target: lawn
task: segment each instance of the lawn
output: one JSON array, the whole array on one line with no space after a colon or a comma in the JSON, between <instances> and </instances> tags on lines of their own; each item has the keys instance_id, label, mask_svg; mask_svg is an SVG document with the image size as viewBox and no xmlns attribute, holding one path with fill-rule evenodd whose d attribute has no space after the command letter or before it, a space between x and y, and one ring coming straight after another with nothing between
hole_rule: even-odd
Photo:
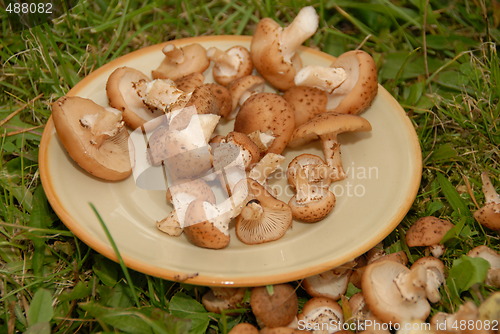
<instances>
[{"instance_id":1,"label":"lawn","mask_svg":"<svg viewBox=\"0 0 500 334\"><path fill-rule=\"evenodd\" d=\"M283 24L289 23L301 8L312 3L308 1L161 1L112 0L108 1L79 1L73 9L55 20L29 29L12 31L6 18L8 14L2 9L1 31L0 160L0 333L92 333L96 332L155 333L226 333L238 322L256 322L249 308L245 305L231 315L206 312L199 302L208 288L169 281L128 270L97 253L74 236L57 217L48 203L40 182L38 151L43 128L51 114L50 104L67 92L89 73L112 60L140 48L173 39L205 35L251 35L260 18L270 17ZM407 248L403 241L406 230L420 217L431 215L448 220L456 226L446 237L447 250L442 257L448 272L448 278L441 290L442 300L432 305L431 315L441 311L452 313L467 300L479 305L497 290L483 283L488 265L462 257L472 248L484 244L500 252L499 234L478 224L472 214L485 202L481 187L481 173L487 171L497 189L500 185L500 88L500 62L498 52L500 37L500 3L495 0L445 1L441 0L359 1L332 0L313 3L320 17L319 31L305 44L336 56L351 49L361 49L371 54L377 63L379 81L402 105L416 130L422 150L423 170L419 192L410 210L399 226L382 242L386 253L405 251L411 263L424 255L424 248ZM297 287L300 307L309 299L298 282L290 282ZM352 285L346 294L351 295L357 291Z\"/></svg>"}]
</instances>

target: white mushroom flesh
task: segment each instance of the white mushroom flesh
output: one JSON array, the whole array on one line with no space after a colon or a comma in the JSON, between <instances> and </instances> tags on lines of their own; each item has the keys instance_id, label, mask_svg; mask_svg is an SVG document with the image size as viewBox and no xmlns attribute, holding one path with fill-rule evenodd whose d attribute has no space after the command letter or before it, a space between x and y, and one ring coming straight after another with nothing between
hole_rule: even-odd
<instances>
[{"instance_id":1,"label":"white mushroom flesh","mask_svg":"<svg viewBox=\"0 0 500 334\"><path fill-rule=\"evenodd\" d=\"M178 236L182 234L183 230L183 228L181 227L176 215L176 211L172 210L170 214L165 218L159 221L157 221L156 225L159 230L171 236Z\"/></svg>"},{"instance_id":2,"label":"white mushroom flesh","mask_svg":"<svg viewBox=\"0 0 500 334\"><path fill-rule=\"evenodd\" d=\"M325 91L331 93L338 87L347 79L347 75L344 69L342 68L325 67L314 65L310 65L302 68L295 76L294 81L297 86L305 86L317 88Z\"/></svg>"},{"instance_id":3,"label":"white mushroom flesh","mask_svg":"<svg viewBox=\"0 0 500 334\"><path fill-rule=\"evenodd\" d=\"M328 334L335 333L342 330L343 315L339 313L335 310L329 307L319 307L310 312L304 316L303 323L308 324L313 330L313 334Z\"/></svg>"},{"instance_id":4,"label":"white mushroom flesh","mask_svg":"<svg viewBox=\"0 0 500 334\"><path fill-rule=\"evenodd\" d=\"M295 55L296 49L315 33L319 24L319 17L315 10L311 5L306 7L302 8L292 22L287 27L282 30L278 43L284 59L286 62L291 63L291 58Z\"/></svg>"},{"instance_id":5,"label":"white mushroom flesh","mask_svg":"<svg viewBox=\"0 0 500 334\"><path fill-rule=\"evenodd\" d=\"M215 71L217 75L230 77L236 75L240 66L243 63L245 56L240 48L232 48L224 52L217 48L213 47L207 50L207 57L215 62Z\"/></svg>"},{"instance_id":6,"label":"white mushroom flesh","mask_svg":"<svg viewBox=\"0 0 500 334\"><path fill-rule=\"evenodd\" d=\"M425 296L426 276L426 269L420 266L412 269L408 272L402 272L394 278L394 282L399 291L401 295L405 300L413 303Z\"/></svg>"},{"instance_id":7,"label":"white mushroom flesh","mask_svg":"<svg viewBox=\"0 0 500 334\"><path fill-rule=\"evenodd\" d=\"M153 108L166 112L170 111L174 107L183 107L188 101L192 93L185 93L176 87L174 82L169 79L157 79L149 82L142 82L137 84L137 89L145 104Z\"/></svg>"}]
</instances>

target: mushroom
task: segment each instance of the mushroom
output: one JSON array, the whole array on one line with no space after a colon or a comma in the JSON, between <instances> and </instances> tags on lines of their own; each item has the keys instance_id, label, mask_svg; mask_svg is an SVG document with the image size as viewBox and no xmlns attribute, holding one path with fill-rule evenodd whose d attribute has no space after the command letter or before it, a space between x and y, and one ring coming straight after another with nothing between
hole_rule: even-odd
<instances>
[{"instance_id":1,"label":"mushroom","mask_svg":"<svg viewBox=\"0 0 500 334\"><path fill-rule=\"evenodd\" d=\"M282 237L290 227L292 223L292 214L291 210L287 204L275 198L260 184L256 180L248 179L248 187L251 198L242 209L240 214L236 219L236 224L235 231L239 240L246 244L258 244L273 241Z\"/></svg>"},{"instance_id":2,"label":"mushroom","mask_svg":"<svg viewBox=\"0 0 500 334\"><path fill-rule=\"evenodd\" d=\"M144 124L145 122L163 114L164 113L157 110L152 110L145 104L138 91L137 85L142 82L147 83L151 80L143 73L130 67L119 67L111 73L106 83L106 92L110 106L122 111L123 122L133 129L134 129Z\"/></svg>"},{"instance_id":3,"label":"mushroom","mask_svg":"<svg viewBox=\"0 0 500 334\"><path fill-rule=\"evenodd\" d=\"M461 324L478 324L480 321L479 311L476 305L472 301L467 301L459 307L459 308L455 313L451 314L439 312L433 315L430 320L431 328L438 332L458 333L469 334L487 334L492 332L482 327L478 328L480 326L461 326Z\"/></svg>"},{"instance_id":4,"label":"mushroom","mask_svg":"<svg viewBox=\"0 0 500 334\"><path fill-rule=\"evenodd\" d=\"M366 268L366 265L377 262L384 261L393 261L401 264L406 266L408 263L408 258L405 252L401 251L393 253L386 254L384 250L376 249L379 247L375 247L367 253L367 258L359 257L356 259L357 265L354 269L350 277L350 282L354 285L359 288L361 287L361 282L362 276Z\"/></svg>"},{"instance_id":5,"label":"mushroom","mask_svg":"<svg viewBox=\"0 0 500 334\"><path fill-rule=\"evenodd\" d=\"M485 321L485 320L494 321L500 319L500 290L491 294L487 299L483 301L479 307L479 319Z\"/></svg>"},{"instance_id":6,"label":"mushroom","mask_svg":"<svg viewBox=\"0 0 500 334\"><path fill-rule=\"evenodd\" d=\"M388 326L384 326L382 322L373 315L366 304L363 294L360 292L353 295L349 298L348 303L344 303L345 300L343 298L343 303L344 317L348 317L345 322L353 324L349 326L351 329L354 325L357 330L363 330L358 333L371 334L390 334L390 331L388 330Z\"/></svg>"},{"instance_id":7,"label":"mushroom","mask_svg":"<svg viewBox=\"0 0 500 334\"><path fill-rule=\"evenodd\" d=\"M270 289L264 286L252 288L250 298L250 304L252 311L256 318L257 322L261 328L266 327L274 328L275 327L283 327L289 324L296 317L298 310L298 298L294 288L289 284L277 284L270 287Z\"/></svg>"},{"instance_id":8,"label":"mushroom","mask_svg":"<svg viewBox=\"0 0 500 334\"><path fill-rule=\"evenodd\" d=\"M177 217L176 211L172 210L166 217L156 222L156 225L157 229L167 234L167 235L176 237L181 235L183 231L183 229Z\"/></svg>"},{"instance_id":9,"label":"mushroom","mask_svg":"<svg viewBox=\"0 0 500 334\"><path fill-rule=\"evenodd\" d=\"M500 231L500 195L496 191L487 173L483 172L481 175L483 185L482 190L484 194L485 200L485 205L475 212L474 211L474 216L477 221L484 226L493 230Z\"/></svg>"},{"instance_id":10,"label":"mushroom","mask_svg":"<svg viewBox=\"0 0 500 334\"><path fill-rule=\"evenodd\" d=\"M322 220L332 211L335 205L336 201L335 195L327 189L315 186L311 186L309 190L302 201L298 201L297 195L298 197L299 192L290 199L288 203L289 206L292 211L293 218L306 223L314 223ZM304 191L298 190L302 193Z\"/></svg>"},{"instance_id":11,"label":"mushroom","mask_svg":"<svg viewBox=\"0 0 500 334\"><path fill-rule=\"evenodd\" d=\"M308 300L304 305L301 312L298 316L299 325L303 324L307 330L311 330L315 333L321 333L328 334L335 333L342 330L343 317L343 313L342 309L337 302L332 299L323 297L315 297Z\"/></svg>"},{"instance_id":12,"label":"mushroom","mask_svg":"<svg viewBox=\"0 0 500 334\"><path fill-rule=\"evenodd\" d=\"M445 249L441 242L441 241L446 234L454 225L448 221L431 216L426 216L418 219L408 230L405 237L406 243L409 247L419 247L426 246L433 256L438 257L442 255Z\"/></svg>"},{"instance_id":13,"label":"mushroom","mask_svg":"<svg viewBox=\"0 0 500 334\"><path fill-rule=\"evenodd\" d=\"M235 309L242 304L245 296L246 288L220 287L211 287L209 291L204 294L202 298L202 303L207 311L216 313L220 314L227 311L230 310Z\"/></svg>"},{"instance_id":14,"label":"mushroom","mask_svg":"<svg viewBox=\"0 0 500 334\"><path fill-rule=\"evenodd\" d=\"M293 109L283 97L274 93L258 93L249 97L241 107L235 119L234 126L234 130L242 133L249 134L255 131L259 131L262 133L270 133L274 138L266 153L272 153L281 154L287 145L294 129L294 114Z\"/></svg>"},{"instance_id":15,"label":"mushroom","mask_svg":"<svg viewBox=\"0 0 500 334\"><path fill-rule=\"evenodd\" d=\"M191 93L197 88L203 85L205 79L202 73L196 72L195 72L182 77L174 81L177 88L186 93Z\"/></svg>"},{"instance_id":16,"label":"mushroom","mask_svg":"<svg viewBox=\"0 0 500 334\"><path fill-rule=\"evenodd\" d=\"M228 333L229 334L259 334L259 331L256 327L251 324L247 323L239 323L231 329Z\"/></svg>"},{"instance_id":17,"label":"mushroom","mask_svg":"<svg viewBox=\"0 0 500 334\"><path fill-rule=\"evenodd\" d=\"M300 45L315 33L318 27L319 18L312 5L301 9L295 18L286 28L282 28L279 24L269 18L263 18L259 22L252 38L250 50L253 63L258 72L272 85L279 90L286 90L294 85L294 78L297 71L301 68L302 64L300 57L296 52Z\"/></svg>"},{"instance_id":18,"label":"mushroom","mask_svg":"<svg viewBox=\"0 0 500 334\"><path fill-rule=\"evenodd\" d=\"M327 69L316 66L312 67L305 67L295 76L295 83L298 85L310 85L314 87L323 89L329 93L327 110L331 112L345 114L358 114L367 109L372 103L378 92L377 70L376 65L371 55L361 50L353 50L342 54L331 64L330 69Z\"/></svg>"},{"instance_id":19,"label":"mushroom","mask_svg":"<svg viewBox=\"0 0 500 334\"><path fill-rule=\"evenodd\" d=\"M167 79L176 80L192 73L202 73L209 67L210 62L206 55L206 49L199 44L195 43L178 48L173 44L167 44L162 50L165 56L165 58L156 70L151 71L154 79Z\"/></svg>"},{"instance_id":20,"label":"mushroom","mask_svg":"<svg viewBox=\"0 0 500 334\"><path fill-rule=\"evenodd\" d=\"M277 170L280 165L285 159L285 157L281 155L272 153L267 153L263 158L252 167L248 174L248 177L256 181L267 189L269 189L267 184L267 180L269 176Z\"/></svg>"},{"instance_id":21,"label":"mushroom","mask_svg":"<svg viewBox=\"0 0 500 334\"><path fill-rule=\"evenodd\" d=\"M232 111L227 118L234 119L237 114L239 109L250 96L257 93L263 92L265 88L265 82L263 78L259 76L253 75L248 75L233 81L227 86L231 95L232 101Z\"/></svg>"},{"instance_id":22,"label":"mushroom","mask_svg":"<svg viewBox=\"0 0 500 334\"><path fill-rule=\"evenodd\" d=\"M442 261L432 256L423 257L414 262L410 269L415 270L420 266L424 267L426 277L425 290L427 299L432 303L438 303L441 299L441 295L439 291L439 287L444 283L445 279L445 267Z\"/></svg>"},{"instance_id":23,"label":"mushroom","mask_svg":"<svg viewBox=\"0 0 500 334\"><path fill-rule=\"evenodd\" d=\"M261 329L259 333L262 334L300 334L311 333L310 331L298 329L290 327L276 327L272 328L266 327Z\"/></svg>"},{"instance_id":24,"label":"mushroom","mask_svg":"<svg viewBox=\"0 0 500 334\"><path fill-rule=\"evenodd\" d=\"M316 155L304 153L297 156L289 163L286 174L288 183L293 189L298 191L298 187L302 187L305 185L313 185L322 188L328 188L331 183L331 179L329 175L330 170L322 158ZM299 194L299 200L301 197Z\"/></svg>"},{"instance_id":25,"label":"mushroom","mask_svg":"<svg viewBox=\"0 0 500 334\"><path fill-rule=\"evenodd\" d=\"M250 75L253 69L253 64L250 56L250 52L245 47L237 45L230 48L224 52L216 47L212 47L207 50L207 55L210 60L214 62L213 73L213 77L216 82L221 85L226 86L233 81L242 77Z\"/></svg>"},{"instance_id":26,"label":"mushroom","mask_svg":"<svg viewBox=\"0 0 500 334\"><path fill-rule=\"evenodd\" d=\"M479 257L485 259L490 264L490 268L488 269L487 276L485 282L488 285L492 286L496 288L500 288L500 254L487 246L482 245L474 248L467 253L468 256L473 257Z\"/></svg>"},{"instance_id":27,"label":"mushroom","mask_svg":"<svg viewBox=\"0 0 500 334\"><path fill-rule=\"evenodd\" d=\"M229 222L240 213L243 206L248 195L248 190L246 180L241 180L235 187L231 196L219 204L215 205L205 201L197 200L193 201L187 209L185 219L184 233L189 241L193 244L200 247L214 249L219 249L227 247L230 241L229 230Z\"/></svg>"},{"instance_id":28,"label":"mushroom","mask_svg":"<svg viewBox=\"0 0 500 334\"><path fill-rule=\"evenodd\" d=\"M384 322L402 323L415 320L424 321L430 313L430 306L425 296L424 283L425 285L425 271L419 270L412 271L405 266L399 263L391 261L380 261L367 266L362 278L362 289L365 300L371 312L379 319Z\"/></svg>"},{"instance_id":29,"label":"mushroom","mask_svg":"<svg viewBox=\"0 0 500 334\"><path fill-rule=\"evenodd\" d=\"M309 276L303 280L302 285L308 294L314 297L325 297L334 300L339 300L346 291L348 286L349 280L354 262L350 262L338 267L313 276Z\"/></svg>"},{"instance_id":30,"label":"mushroom","mask_svg":"<svg viewBox=\"0 0 500 334\"><path fill-rule=\"evenodd\" d=\"M305 123L317 115L326 112L328 98L326 92L317 88L304 86L294 86L289 89L283 94L283 98L293 106L295 117L295 126L296 128Z\"/></svg>"},{"instance_id":31,"label":"mushroom","mask_svg":"<svg viewBox=\"0 0 500 334\"><path fill-rule=\"evenodd\" d=\"M128 147L128 133L122 120L122 113L116 109L102 107L89 99L73 96L65 96L60 98L52 104L52 116L59 139L70 156L80 167L96 177L106 180L115 181L122 180L128 177L132 171Z\"/></svg>"},{"instance_id":32,"label":"mushroom","mask_svg":"<svg viewBox=\"0 0 500 334\"><path fill-rule=\"evenodd\" d=\"M346 175L342 165L340 146L337 136L342 133L348 132L371 131L371 125L367 119L354 115L328 113L324 113L316 116L307 122L295 129L288 144L289 147L297 147L319 138L322 142L322 147L326 162L331 169L331 177L332 181L345 179Z\"/></svg>"},{"instance_id":33,"label":"mushroom","mask_svg":"<svg viewBox=\"0 0 500 334\"><path fill-rule=\"evenodd\" d=\"M175 82L169 79L156 79L151 81L141 81L136 84L137 93L142 99L144 104L148 106L151 110L159 112L160 114L184 107L190 98L191 94L187 94L175 86Z\"/></svg>"},{"instance_id":34,"label":"mushroom","mask_svg":"<svg viewBox=\"0 0 500 334\"><path fill-rule=\"evenodd\" d=\"M248 135L249 138L256 144L260 151L262 157L266 155L266 153L273 142L275 138L275 137L267 132L261 132L260 129L249 134Z\"/></svg>"},{"instance_id":35,"label":"mushroom","mask_svg":"<svg viewBox=\"0 0 500 334\"><path fill-rule=\"evenodd\" d=\"M232 100L228 89L223 86L213 83L207 83L200 86L195 89L192 94L191 97L185 107L195 106L198 114L214 114L225 118L231 111Z\"/></svg>"},{"instance_id":36,"label":"mushroom","mask_svg":"<svg viewBox=\"0 0 500 334\"><path fill-rule=\"evenodd\" d=\"M214 168L217 170L221 170L237 162L237 157L241 157L241 162L243 163L243 167L247 170L260 160L260 151L254 142L245 134L234 131L228 133L225 137L218 138L217 143L212 142L212 149L214 157Z\"/></svg>"}]
</instances>

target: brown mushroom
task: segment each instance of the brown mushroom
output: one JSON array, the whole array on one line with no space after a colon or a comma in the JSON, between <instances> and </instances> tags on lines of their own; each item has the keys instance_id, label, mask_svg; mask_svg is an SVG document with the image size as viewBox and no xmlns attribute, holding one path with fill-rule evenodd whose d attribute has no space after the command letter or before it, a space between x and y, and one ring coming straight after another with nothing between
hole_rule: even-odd
<instances>
[{"instance_id":1,"label":"brown mushroom","mask_svg":"<svg viewBox=\"0 0 500 334\"><path fill-rule=\"evenodd\" d=\"M333 181L345 179L346 175L342 165L340 144L337 138L338 135L347 132L371 131L371 125L367 119L354 115L327 113L323 113L316 116L307 122L303 124L294 130L291 138L288 144L289 147L297 147L317 139L321 139L323 151L326 162L331 169L331 178Z\"/></svg>"},{"instance_id":2,"label":"brown mushroom","mask_svg":"<svg viewBox=\"0 0 500 334\"><path fill-rule=\"evenodd\" d=\"M328 98L326 92L320 89L314 87L300 86L294 86L289 89L283 94L283 98L293 106L295 117L295 128L305 123L317 115L326 112Z\"/></svg>"},{"instance_id":3,"label":"brown mushroom","mask_svg":"<svg viewBox=\"0 0 500 334\"><path fill-rule=\"evenodd\" d=\"M490 265L485 282L488 285L492 286L496 288L500 288L500 254L489 247L484 245L482 245L474 248L467 253L468 256L473 257L479 257L485 259Z\"/></svg>"},{"instance_id":4,"label":"brown mushroom","mask_svg":"<svg viewBox=\"0 0 500 334\"><path fill-rule=\"evenodd\" d=\"M207 311L216 313L220 314L227 311L238 308L243 302L245 295L246 288L220 287L212 287L209 291L204 294L202 298L202 303Z\"/></svg>"},{"instance_id":5,"label":"brown mushroom","mask_svg":"<svg viewBox=\"0 0 500 334\"><path fill-rule=\"evenodd\" d=\"M232 47L225 51L223 51L215 47L212 47L207 50L207 55L210 60L214 62L213 73L214 80L221 85L226 86L233 81L242 77L250 75L253 69L253 64L250 56L250 52L245 47L237 45Z\"/></svg>"},{"instance_id":6,"label":"brown mushroom","mask_svg":"<svg viewBox=\"0 0 500 334\"><path fill-rule=\"evenodd\" d=\"M242 209L240 214L236 219L236 234L239 240L247 244L258 244L273 241L282 237L290 227L292 223L292 213L287 204L275 198L260 184L256 180L248 179L248 187L251 198Z\"/></svg>"},{"instance_id":7,"label":"brown mushroom","mask_svg":"<svg viewBox=\"0 0 500 334\"><path fill-rule=\"evenodd\" d=\"M319 22L319 18L312 5L301 9L295 18L286 28L282 28L279 24L269 18L263 18L259 22L252 38L251 46L250 50L253 63L258 72L272 85L276 88L282 90L286 90L294 85L294 78L297 71L301 68L302 64L299 56L296 52L299 46L316 32Z\"/></svg>"},{"instance_id":8,"label":"brown mushroom","mask_svg":"<svg viewBox=\"0 0 500 334\"><path fill-rule=\"evenodd\" d=\"M423 257L414 262L410 269L415 270L418 266L422 266L425 270L426 279L425 288L426 296L428 300L432 303L436 303L441 300L441 296L439 291L439 287L444 283L445 279L445 268L444 263L440 260L431 256Z\"/></svg>"},{"instance_id":9,"label":"brown mushroom","mask_svg":"<svg viewBox=\"0 0 500 334\"><path fill-rule=\"evenodd\" d=\"M347 289L349 281L349 278L352 272L352 267L354 263L350 262L338 267L313 276L308 277L303 280L302 285L308 294L314 297L325 297L334 300L339 300L345 293Z\"/></svg>"},{"instance_id":10,"label":"brown mushroom","mask_svg":"<svg viewBox=\"0 0 500 334\"><path fill-rule=\"evenodd\" d=\"M441 241L446 234L454 225L448 221L431 216L427 216L418 219L408 230L405 237L407 245L410 247L428 247L433 256L438 257L442 255L444 251L444 245L441 244Z\"/></svg>"},{"instance_id":11,"label":"brown mushroom","mask_svg":"<svg viewBox=\"0 0 500 334\"><path fill-rule=\"evenodd\" d=\"M52 104L52 115L58 137L71 158L82 168L96 177L107 180L115 181L122 180L128 177L132 171L128 147L128 133L122 120L122 113L116 109L102 107L91 100L79 97L65 97L60 98Z\"/></svg>"},{"instance_id":12,"label":"brown mushroom","mask_svg":"<svg viewBox=\"0 0 500 334\"><path fill-rule=\"evenodd\" d=\"M174 81L177 88L186 93L191 93L197 88L203 85L205 79L203 74L198 72L195 72L182 77Z\"/></svg>"},{"instance_id":13,"label":"brown mushroom","mask_svg":"<svg viewBox=\"0 0 500 334\"><path fill-rule=\"evenodd\" d=\"M153 118L160 116L163 112L156 110L152 110L145 104L138 92L137 85L142 82L147 83L151 80L145 74L135 69L128 67L119 67L111 73L106 84L106 92L110 106L123 112L123 120L130 128L134 129L142 125Z\"/></svg>"},{"instance_id":14,"label":"brown mushroom","mask_svg":"<svg viewBox=\"0 0 500 334\"><path fill-rule=\"evenodd\" d=\"M485 205L475 212L474 216L477 221L484 226L493 230L500 231L500 195L496 191L487 173L483 172L481 175L483 185L482 190L484 194L485 200Z\"/></svg>"},{"instance_id":15,"label":"brown mushroom","mask_svg":"<svg viewBox=\"0 0 500 334\"><path fill-rule=\"evenodd\" d=\"M331 64L330 68L324 68L317 66L305 67L298 72L295 78L296 85L306 85L322 89L329 93L327 110L330 112L345 114L358 114L369 108L378 92L377 70L376 65L371 55L361 50L353 50L342 54Z\"/></svg>"},{"instance_id":16,"label":"brown mushroom","mask_svg":"<svg viewBox=\"0 0 500 334\"><path fill-rule=\"evenodd\" d=\"M210 63L207 57L205 48L199 44L195 43L178 48L173 44L167 44L162 50L165 56L165 58L156 70L151 71L154 79L169 79L174 81L192 73L202 73L209 67Z\"/></svg>"},{"instance_id":17,"label":"brown mushroom","mask_svg":"<svg viewBox=\"0 0 500 334\"><path fill-rule=\"evenodd\" d=\"M293 108L279 95L272 93L258 93L248 98L242 106L236 117L234 125L234 130L241 133L249 134L255 131L259 131L263 133L270 133L274 138L273 143L268 147L267 153L272 153L281 154L287 145L294 128L294 117Z\"/></svg>"},{"instance_id":18,"label":"brown mushroom","mask_svg":"<svg viewBox=\"0 0 500 334\"><path fill-rule=\"evenodd\" d=\"M251 324L247 323L239 323L231 329L228 333L229 334L259 334L259 331L256 327Z\"/></svg>"},{"instance_id":19,"label":"brown mushroom","mask_svg":"<svg viewBox=\"0 0 500 334\"><path fill-rule=\"evenodd\" d=\"M255 316L258 323L261 328L266 327L282 327L288 325L296 317L298 310L298 298L294 288L289 284L276 284L270 289L264 286L260 287L256 287L251 290L250 303L252 311Z\"/></svg>"},{"instance_id":20,"label":"brown mushroom","mask_svg":"<svg viewBox=\"0 0 500 334\"><path fill-rule=\"evenodd\" d=\"M227 118L234 119L236 116L240 108L249 97L254 94L259 93L264 91L265 86L265 82L263 78L259 76L253 75L248 75L233 81L227 86L231 95L232 101L232 111Z\"/></svg>"},{"instance_id":21,"label":"brown mushroom","mask_svg":"<svg viewBox=\"0 0 500 334\"><path fill-rule=\"evenodd\" d=\"M298 324L305 329L320 333L335 333L342 330L343 317L343 313L342 309L338 303L332 299L323 297L313 297L306 302L303 307L301 312L298 316Z\"/></svg>"},{"instance_id":22,"label":"brown mushroom","mask_svg":"<svg viewBox=\"0 0 500 334\"><path fill-rule=\"evenodd\" d=\"M196 88L193 92L186 106L186 107L195 106L198 114L214 114L225 118L231 111L232 100L228 89L223 86L213 83L208 83Z\"/></svg>"}]
</instances>

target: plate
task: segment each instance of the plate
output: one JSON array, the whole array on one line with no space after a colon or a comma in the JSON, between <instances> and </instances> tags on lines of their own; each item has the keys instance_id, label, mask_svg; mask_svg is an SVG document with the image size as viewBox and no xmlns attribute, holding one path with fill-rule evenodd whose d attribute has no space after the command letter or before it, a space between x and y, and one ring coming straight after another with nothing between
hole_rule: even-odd
<instances>
[{"instance_id":1,"label":"plate","mask_svg":"<svg viewBox=\"0 0 500 334\"><path fill-rule=\"evenodd\" d=\"M324 220L315 224L295 223L282 239L261 245L246 245L240 242L231 230L231 243L226 249L218 250L203 249L192 245L183 236L171 237L157 230L154 222L165 217L171 209L166 203L164 191L145 190L136 186L132 177L120 182L107 182L96 179L81 169L68 157L58 138L51 118L46 125L41 142L39 159L42 184L52 207L63 222L77 237L101 254L116 261L116 256L97 218L88 203L94 204L105 222L127 266L143 273L171 280L200 285L221 286L254 286L287 282L314 275L347 262L364 253L391 233L404 217L416 197L421 175L421 151L415 131L401 106L383 87L379 86L379 92L372 105L363 115L372 123L372 132L340 135L343 163L348 175L347 179L333 184L330 189L337 195L337 203L332 213ZM93 72L76 85L68 94L89 98L102 105L107 105L105 83L112 71L121 66L129 66L149 74L163 59L162 49L165 43L141 49L114 60ZM207 48L213 46L224 50L234 45L249 46L251 38L247 36L205 36L171 41L179 46L197 42ZM303 46L299 51L304 63L328 66L334 60L332 56ZM319 141L298 149L285 151L284 169L297 154L308 152L322 156ZM282 200L287 201L292 195L281 170L272 181ZM225 123L217 130L223 133L231 130L232 123ZM211 81L210 68L206 71L207 81Z\"/></svg>"}]
</instances>

